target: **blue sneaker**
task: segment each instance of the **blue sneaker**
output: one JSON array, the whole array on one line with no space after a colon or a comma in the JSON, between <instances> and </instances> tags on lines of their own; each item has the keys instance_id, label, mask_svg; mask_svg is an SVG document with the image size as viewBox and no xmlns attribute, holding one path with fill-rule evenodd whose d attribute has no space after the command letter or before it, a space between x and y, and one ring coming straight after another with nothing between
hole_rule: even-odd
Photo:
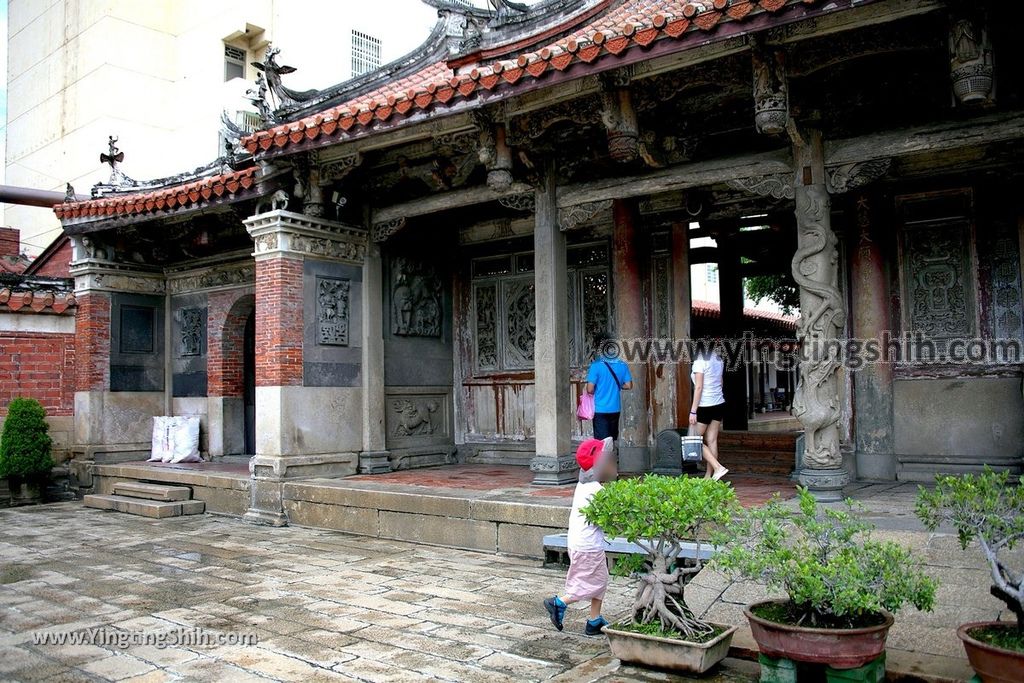
<instances>
[{"instance_id":1,"label":"blue sneaker","mask_svg":"<svg viewBox=\"0 0 1024 683\"><path fill-rule=\"evenodd\" d=\"M550 617L552 623L558 631L563 631L563 618L568 606L556 596L543 600L544 606Z\"/></svg>"},{"instance_id":2,"label":"blue sneaker","mask_svg":"<svg viewBox=\"0 0 1024 683\"><path fill-rule=\"evenodd\" d=\"M608 623L603 616L600 616L596 619L587 621L584 632L584 635L591 637L596 637L602 635L602 631L604 626L608 625Z\"/></svg>"}]
</instances>

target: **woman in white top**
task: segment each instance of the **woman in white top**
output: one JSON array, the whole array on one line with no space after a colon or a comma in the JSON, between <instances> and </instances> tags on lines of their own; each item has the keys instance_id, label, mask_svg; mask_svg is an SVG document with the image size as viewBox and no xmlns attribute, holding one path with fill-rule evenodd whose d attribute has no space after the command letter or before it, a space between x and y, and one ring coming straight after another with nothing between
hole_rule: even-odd
<instances>
[{"instance_id":1,"label":"woman in white top","mask_svg":"<svg viewBox=\"0 0 1024 683\"><path fill-rule=\"evenodd\" d=\"M724 363L716 351L708 349L695 358L692 365L691 376L694 387L692 403L689 418L689 425L696 425L698 434L704 437L703 456L706 467L705 477L719 480L728 473L728 469L721 465L719 458L717 439L721 427L725 405L723 390Z\"/></svg>"}]
</instances>

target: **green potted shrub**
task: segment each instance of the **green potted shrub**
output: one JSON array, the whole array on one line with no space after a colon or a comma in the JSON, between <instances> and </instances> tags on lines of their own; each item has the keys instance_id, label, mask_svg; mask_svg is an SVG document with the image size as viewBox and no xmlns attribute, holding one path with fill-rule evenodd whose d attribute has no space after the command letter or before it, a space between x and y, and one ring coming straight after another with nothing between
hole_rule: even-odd
<instances>
[{"instance_id":1,"label":"green potted shrub","mask_svg":"<svg viewBox=\"0 0 1024 683\"><path fill-rule=\"evenodd\" d=\"M822 508L806 488L799 489L796 509L789 508L777 497L759 509L746 511L718 541L723 545L713 563L728 574L763 583L773 591L786 593L787 599L761 601L746 607L745 612L760 650L762 666L793 666L772 660L819 664L842 670L870 666L883 669L886 634L893 623L892 613L909 603L922 610L932 609L937 584L925 574L909 550L895 543L872 539L873 526L857 518L852 501L847 501L845 509Z\"/></svg>"},{"instance_id":2,"label":"green potted shrub","mask_svg":"<svg viewBox=\"0 0 1024 683\"><path fill-rule=\"evenodd\" d=\"M45 419L45 410L37 400L26 398L15 398L8 404L7 413L0 436L0 477L8 479L13 504L17 505L37 503L41 501L41 492L54 464L51 455L52 442L48 432L48 425Z\"/></svg>"},{"instance_id":3,"label":"green potted shrub","mask_svg":"<svg viewBox=\"0 0 1024 683\"><path fill-rule=\"evenodd\" d=\"M621 660L655 667L694 672L706 671L727 655L736 627L709 623L698 618L685 603L684 584L703 567L700 538L706 539L714 528L728 523L738 508L734 492L728 484L710 479L649 475L642 478L623 479L605 485L582 511L587 520L603 529L607 537L622 537L644 549L647 554L639 573L639 583L630 616L604 628L613 654ZM684 543L697 541L697 558L688 562L677 559Z\"/></svg>"},{"instance_id":4,"label":"green potted shrub","mask_svg":"<svg viewBox=\"0 0 1024 683\"><path fill-rule=\"evenodd\" d=\"M997 473L986 467L980 475L937 476L935 489L920 488L915 511L928 530L934 531L945 523L955 528L963 549L976 540L990 568L992 580L990 592L1004 603L1016 617L1016 622L974 622L961 625L957 632L964 645L970 663L983 682L1024 681L1024 566L1010 567L1007 555L1024 537L1024 485L1018 480L1011 482L1008 472Z\"/></svg>"}]
</instances>

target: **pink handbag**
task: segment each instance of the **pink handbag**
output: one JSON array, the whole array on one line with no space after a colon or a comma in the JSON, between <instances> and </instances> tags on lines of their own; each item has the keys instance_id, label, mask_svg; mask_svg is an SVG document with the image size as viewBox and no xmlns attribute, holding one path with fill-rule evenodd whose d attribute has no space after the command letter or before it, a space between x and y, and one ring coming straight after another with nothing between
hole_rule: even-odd
<instances>
[{"instance_id":1,"label":"pink handbag","mask_svg":"<svg viewBox=\"0 0 1024 683\"><path fill-rule=\"evenodd\" d=\"M594 396L591 394L584 391L580 396L576 413L579 420L589 420L593 419L595 412Z\"/></svg>"}]
</instances>

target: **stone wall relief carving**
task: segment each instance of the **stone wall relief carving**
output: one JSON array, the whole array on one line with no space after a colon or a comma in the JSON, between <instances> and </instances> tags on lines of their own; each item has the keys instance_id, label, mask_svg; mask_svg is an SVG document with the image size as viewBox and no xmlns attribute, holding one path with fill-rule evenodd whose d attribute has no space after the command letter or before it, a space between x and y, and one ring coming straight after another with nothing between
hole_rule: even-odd
<instances>
[{"instance_id":1,"label":"stone wall relief carving","mask_svg":"<svg viewBox=\"0 0 1024 683\"><path fill-rule=\"evenodd\" d=\"M206 330L206 317L202 308L185 308L180 311L180 323L179 356L183 357L202 356L203 342Z\"/></svg>"},{"instance_id":2,"label":"stone wall relief carving","mask_svg":"<svg viewBox=\"0 0 1024 683\"><path fill-rule=\"evenodd\" d=\"M401 256L393 259L391 273L392 333L397 336L436 337L441 336L442 326L442 306L443 284L435 265L409 257Z\"/></svg>"},{"instance_id":3,"label":"stone wall relief carving","mask_svg":"<svg viewBox=\"0 0 1024 683\"><path fill-rule=\"evenodd\" d=\"M350 297L351 282L347 279L316 277L316 298L317 341L318 345L349 346Z\"/></svg>"}]
</instances>

